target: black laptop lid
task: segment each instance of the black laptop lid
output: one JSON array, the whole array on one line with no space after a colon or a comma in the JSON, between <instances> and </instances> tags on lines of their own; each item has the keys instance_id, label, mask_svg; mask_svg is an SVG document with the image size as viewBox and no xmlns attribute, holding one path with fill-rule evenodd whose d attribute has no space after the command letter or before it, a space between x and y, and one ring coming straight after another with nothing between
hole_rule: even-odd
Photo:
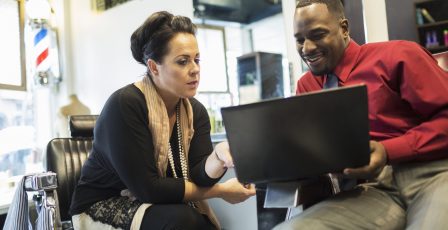
<instances>
[{"instance_id":1,"label":"black laptop lid","mask_svg":"<svg viewBox=\"0 0 448 230\"><path fill-rule=\"evenodd\" d=\"M370 160L367 91L365 84L322 91L287 98L264 101L250 104L221 108L227 136L235 166L237 176L240 181L246 183L252 183L285 181L309 178L331 172L342 172L343 168L364 166L368 164Z\"/></svg>"}]
</instances>

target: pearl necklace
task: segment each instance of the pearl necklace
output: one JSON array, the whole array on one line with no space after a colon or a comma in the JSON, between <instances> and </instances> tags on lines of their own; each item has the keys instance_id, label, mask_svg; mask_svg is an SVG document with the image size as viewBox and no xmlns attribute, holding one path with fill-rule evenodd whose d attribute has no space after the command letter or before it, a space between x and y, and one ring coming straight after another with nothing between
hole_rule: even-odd
<instances>
[{"instance_id":1,"label":"pearl necklace","mask_svg":"<svg viewBox=\"0 0 448 230\"><path fill-rule=\"evenodd\" d=\"M182 143L183 143L183 138L180 125L180 101L176 106L176 118L177 132L179 151L180 161L182 173L184 180L188 180L188 165L186 160L184 151ZM172 172L174 178L178 178L175 168L175 166L173 156L172 148L170 143L168 143L168 157Z\"/></svg>"}]
</instances>

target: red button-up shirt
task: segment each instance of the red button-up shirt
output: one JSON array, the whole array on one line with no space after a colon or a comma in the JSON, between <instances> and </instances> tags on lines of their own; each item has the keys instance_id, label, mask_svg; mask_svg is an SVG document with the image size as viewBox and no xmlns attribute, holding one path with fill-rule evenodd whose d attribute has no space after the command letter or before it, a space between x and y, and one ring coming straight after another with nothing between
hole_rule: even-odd
<instances>
[{"instance_id":1,"label":"red button-up shirt","mask_svg":"<svg viewBox=\"0 0 448 230\"><path fill-rule=\"evenodd\" d=\"M431 54L414 42L402 41L394 41L368 44L360 46L351 40L342 59L333 72L339 79L339 86L365 83L368 89L370 132L371 139L381 142L387 150L389 162L393 164L405 161L418 161L433 160L448 157L448 73L441 69ZM297 94L318 90L322 89L326 76L315 76L308 71L299 80L297 84Z\"/></svg>"}]
</instances>

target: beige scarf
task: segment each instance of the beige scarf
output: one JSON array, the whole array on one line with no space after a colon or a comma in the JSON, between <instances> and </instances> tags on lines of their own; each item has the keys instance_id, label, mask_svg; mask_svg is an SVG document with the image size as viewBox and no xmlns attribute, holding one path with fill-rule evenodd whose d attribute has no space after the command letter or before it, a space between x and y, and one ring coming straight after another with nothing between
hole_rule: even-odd
<instances>
[{"instance_id":1,"label":"beige scarf","mask_svg":"<svg viewBox=\"0 0 448 230\"><path fill-rule=\"evenodd\" d=\"M154 152L159 176L166 177L166 172L168 164L168 148L170 136L169 124L169 120L165 104L159 95L152 81L149 77L145 76L142 80L135 83L134 85L144 94L148 110L148 117L149 121L148 126L152 133L152 137L154 145ZM191 139L193 138L194 131L193 126L193 112L189 99L181 98L180 115L180 125L182 133L184 151L186 156L184 157L188 160L188 156ZM195 203L199 212L206 215L217 228L220 229L220 225L214 213L204 199Z\"/></svg>"}]
</instances>

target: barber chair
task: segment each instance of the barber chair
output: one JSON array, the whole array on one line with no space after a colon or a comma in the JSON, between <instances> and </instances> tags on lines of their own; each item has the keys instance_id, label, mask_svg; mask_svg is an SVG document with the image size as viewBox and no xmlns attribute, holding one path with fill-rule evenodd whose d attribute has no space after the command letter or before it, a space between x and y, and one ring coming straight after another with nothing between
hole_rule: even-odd
<instances>
[{"instance_id":1,"label":"barber chair","mask_svg":"<svg viewBox=\"0 0 448 230\"><path fill-rule=\"evenodd\" d=\"M438 61L438 65L447 72L448 72L448 51L443 52L434 54L433 53L433 57Z\"/></svg>"},{"instance_id":2,"label":"barber chair","mask_svg":"<svg viewBox=\"0 0 448 230\"><path fill-rule=\"evenodd\" d=\"M56 173L57 177L58 185L56 189L59 201L59 210L62 223L68 222L71 223L71 218L68 212L75 187L79 179L82 165L86 160L92 148L93 136L93 131L98 115L77 115L69 117L69 126L71 137L69 138L55 138L50 141L47 146L47 170Z\"/></svg>"},{"instance_id":3,"label":"barber chair","mask_svg":"<svg viewBox=\"0 0 448 230\"><path fill-rule=\"evenodd\" d=\"M25 190L37 192L37 194L33 196L39 215L37 223L40 227L37 229L72 229L71 217L68 212L72 198L72 194L79 179L82 165L86 160L92 148L93 136L93 131L98 115L78 115L69 117L69 126L71 138L57 138L53 139L48 143L46 151L47 172L26 176L24 186ZM39 218L45 220L39 222Z\"/></svg>"}]
</instances>

